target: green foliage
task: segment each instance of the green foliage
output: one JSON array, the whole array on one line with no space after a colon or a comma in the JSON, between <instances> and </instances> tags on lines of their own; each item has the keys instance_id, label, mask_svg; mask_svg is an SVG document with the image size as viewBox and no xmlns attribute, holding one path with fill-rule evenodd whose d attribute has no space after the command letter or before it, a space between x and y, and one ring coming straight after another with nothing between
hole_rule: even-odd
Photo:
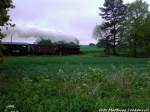
<instances>
[{"instance_id":1,"label":"green foliage","mask_svg":"<svg viewBox=\"0 0 150 112\"><path fill-rule=\"evenodd\" d=\"M7 22L10 20L10 15L9 17L8 12L10 8L14 8L14 6L12 4L12 0L1 0L0 3L0 58L2 54L2 48L1 41L3 37L4 39L5 35L1 32L3 27L6 26L12 25L11 24Z\"/></svg>"},{"instance_id":2,"label":"green foliage","mask_svg":"<svg viewBox=\"0 0 150 112\"><path fill-rule=\"evenodd\" d=\"M12 0L1 0L0 3L0 26L2 26L7 25L7 21L8 22L10 18L8 14L8 9L10 8L14 8L14 6L12 4ZM4 36L1 32L0 34L0 38L1 40Z\"/></svg>"},{"instance_id":3,"label":"green foliage","mask_svg":"<svg viewBox=\"0 0 150 112\"><path fill-rule=\"evenodd\" d=\"M49 39L39 39L41 40L37 40L35 43L35 44L42 45L46 45L59 47L62 46L67 48L68 47L69 48L74 47L78 47L79 45L77 38L75 42L67 42L63 41L53 42Z\"/></svg>"},{"instance_id":4,"label":"green foliage","mask_svg":"<svg viewBox=\"0 0 150 112\"><path fill-rule=\"evenodd\" d=\"M89 46L95 46L95 44L94 43L90 43Z\"/></svg>"},{"instance_id":5,"label":"green foliage","mask_svg":"<svg viewBox=\"0 0 150 112\"><path fill-rule=\"evenodd\" d=\"M123 23L124 27L124 30L120 33L122 44L126 46L131 49L130 50L131 54L136 57L138 53L141 53L144 57L144 55L148 54L149 50L145 48L149 48L149 44L148 43L150 42L149 37L150 36L148 32L148 31L150 28L149 21L150 23L150 17L149 19L150 12L148 10L148 4L145 2L141 0L136 0L136 1L130 4L128 4L128 10L126 14L126 19Z\"/></svg>"},{"instance_id":6,"label":"green foliage","mask_svg":"<svg viewBox=\"0 0 150 112\"><path fill-rule=\"evenodd\" d=\"M38 39L36 43L39 45L52 45L52 44L51 40L47 39L40 39L39 41Z\"/></svg>"},{"instance_id":7,"label":"green foliage","mask_svg":"<svg viewBox=\"0 0 150 112\"><path fill-rule=\"evenodd\" d=\"M116 54L121 55L128 56L141 57L145 57L150 56L150 37L149 39L150 33L149 34L150 28L150 13L148 9L148 5L145 1L141 0L137 0L129 4L124 5L121 0L105 0L104 7L100 8L101 12L100 14L105 21L100 25L96 25L96 26L93 32L93 37L97 39L98 41L98 45L101 46L105 47L105 50L107 54L111 54L112 51L114 55L117 50L118 53ZM122 10L120 12L119 8L121 8L122 6ZM113 47L113 50L110 49Z\"/></svg>"},{"instance_id":8,"label":"green foliage","mask_svg":"<svg viewBox=\"0 0 150 112\"><path fill-rule=\"evenodd\" d=\"M105 55L108 55L112 53L110 52L112 47L113 47L113 44L111 38L109 38L108 33L110 31L105 30L103 27L103 25L96 25L96 27L94 29L93 33L93 37L98 40L97 45L96 43L97 47L102 48L104 48Z\"/></svg>"},{"instance_id":9,"label":"green foliage","mask_svg":"<svg viewBox=\"0 0 150 112\"><path fill-rule=\"evenodd\" d=\"M6 76L1 75L0 77L1 81L0 82L2 86L0 88L0 93L1 97L0 102L0 111L3 111L11 107L12 110L17 110L23 112L59 112L57 111L66 112L79 112L83 111L90 112L94 112L101 108L121 108L125 109L132 108L148 108L150 104L149 101L150 97L148 93L150 92L150 88L149 81L150 73L146 71L139 75L134 69L127 68L120 70L116 70L114 65L113 68L114 72L105 72L100 69L96 69L91 66L90 71L83 72L79 72L75 71L70 74L65 73L62 68L58 72L54 74L44 75L24 75L20 77L18 76L14 76L4 75Z\"/></svg>"},{"instance_id":10,"label":"green foliage","mask_svg":"<svg viewBox=\"0 0 150 112\"><path fill-rule=\"evenodd\" d=\"M120 23L124 20L126 11L126 5L124 5L122 0L105 0L105 2L103 6L103 7L100 8L101 12L100 15L104 20L104 21L101 26L101 29L104 30L105 34L104 33L105 37L104 37L107 42L107 43L112 44L113 50L113 54L116 55L116 44L118 41L118 35L121 29L121 25ZM98 30L99 32L99 29Z\"/></svg>"}]
</instances>

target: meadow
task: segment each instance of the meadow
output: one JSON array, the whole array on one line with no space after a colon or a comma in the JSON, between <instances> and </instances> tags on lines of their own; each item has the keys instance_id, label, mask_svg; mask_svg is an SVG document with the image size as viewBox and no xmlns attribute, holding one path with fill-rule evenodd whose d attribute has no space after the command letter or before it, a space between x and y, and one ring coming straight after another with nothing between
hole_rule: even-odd
<instances>
[{"instance_id":1,"label":"meadow","mask_svg":"<svg viewBox=\"0 0 150 112\"><path fill-rule=\"evenodd\" d=\"M150 109L150 69L150 58L137 58L127 57L105 56L102 49L96 48L94 45L93 47L87 46L81 46L81 55L61 56L35 56L13 57L4 57L3 62L0 66L0 112L2 111L8 112L12 111L21 112L97 112L101 109L105 108L107 109L111 108L130 109Z\"/></svg>"}]
</instances>

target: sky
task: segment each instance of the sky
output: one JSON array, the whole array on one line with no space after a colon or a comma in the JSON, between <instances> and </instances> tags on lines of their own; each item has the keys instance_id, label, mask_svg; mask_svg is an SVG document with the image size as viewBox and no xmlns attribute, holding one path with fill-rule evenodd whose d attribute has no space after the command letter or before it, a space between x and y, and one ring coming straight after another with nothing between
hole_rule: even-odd
<instances>
[{"instance_id":1,"label":"sky","mask_svg":"<svg viewBox=\"0 0 150 112\"><path fill-rule=\"evenodd\" d=\"M58 32L62 32L67 35L72 35L72 36L77 38L80 42L80 44L88 44L93 42L94 43L97 41L92 38L92 32L96 24L101 24L102 20L98 14L99 14L99 7L102 7L104 0L13 0L13 4L15 5L15 9L10 10L10 15L13 22L14 23L18 26L25 28L32 27L36 27L42 29L49 29L52 31ZM26 39L14 38L15 41L26 41L31 43L31 42L35 41L33 37ZM135 0L124 0L125 3L131 2ZM144 0L147 1L150 5L150 0ZM9 41L9 38L5 39L5 40Z\"/></svg>"}]
</instances>

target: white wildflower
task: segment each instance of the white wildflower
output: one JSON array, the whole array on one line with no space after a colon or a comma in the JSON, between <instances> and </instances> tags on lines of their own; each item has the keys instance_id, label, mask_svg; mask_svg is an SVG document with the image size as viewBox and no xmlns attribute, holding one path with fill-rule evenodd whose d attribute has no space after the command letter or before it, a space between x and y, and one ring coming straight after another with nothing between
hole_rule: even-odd
<instances>
[{"instance_id":1,"label":"white wildflower","mask_svg":"<svg viewBox=\"0 0 150 112\"><path fill-rule=\"evenodd\" d=\"M13 105L7 105L6 108L15 108L15 106Z\"/></svg>"},{"instance_id":2,"label":"white wildflower","mask_svg":"<svg viewBox=\"0 0 150 112\"><path fill-rule=\"evenodd\" d=\"M5 112L19 112L14 105L7 105L4 111Z\"/></svg>"},{"instance_id":3,"label":"white wildflower","mask_svg":"<svg viewBox=\"0 0 150 112\"><path fill-rule=\"evenodd\" d=\"M58 72L60 73L64 73L63 69L59 69Z\"/></svg>"},{"instance_id":4,"label":"white wildflower","mask_svg":"<svg viewBox=\"0 0 150 112\"><path fill-rule=\"evenodd\" d=\"M81 86L86 87L88 88L89 86L85 83Z\"/></svg>"}]
</instances>

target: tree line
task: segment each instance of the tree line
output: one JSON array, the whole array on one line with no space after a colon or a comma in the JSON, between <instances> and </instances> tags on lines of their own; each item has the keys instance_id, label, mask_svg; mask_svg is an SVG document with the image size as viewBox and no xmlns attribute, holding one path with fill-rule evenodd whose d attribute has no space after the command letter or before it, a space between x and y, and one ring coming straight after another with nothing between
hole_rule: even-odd
<instances>
[{"instance_id":1,"label":"tree line","mask_svg":"<svg viewBox=\"0 0 150 112\"><path fill-rule=\"evenodd\" d=\"M93 37L97 39L98 41L98 46L106 48L104 50L107 55L125 55L137 57L138 56L150 56L150 15L149 6L146 2L141 0L137 0L129 4L124 4L122 0L105 0L103 7L100 7L100 14L98 14L102 17L103 21L103 22L95 27L93 33Z\"/></svg>"},{"instance_id":2,"label":"tree line","mask_svg":"<svg viewBox=\"0 0 150 112\"><path fill-rule=\"evenodd\" d=\"M71 47L72 45L72 47L79 46L79 41L80 40L76 39L73 41L68 42L64 41L58 41L54 42L49 39L47 39L41 38L43 39L39 39L33 44L42 45L55 46L62 45L67 47Z\"/></svg>"}]
</instances>

